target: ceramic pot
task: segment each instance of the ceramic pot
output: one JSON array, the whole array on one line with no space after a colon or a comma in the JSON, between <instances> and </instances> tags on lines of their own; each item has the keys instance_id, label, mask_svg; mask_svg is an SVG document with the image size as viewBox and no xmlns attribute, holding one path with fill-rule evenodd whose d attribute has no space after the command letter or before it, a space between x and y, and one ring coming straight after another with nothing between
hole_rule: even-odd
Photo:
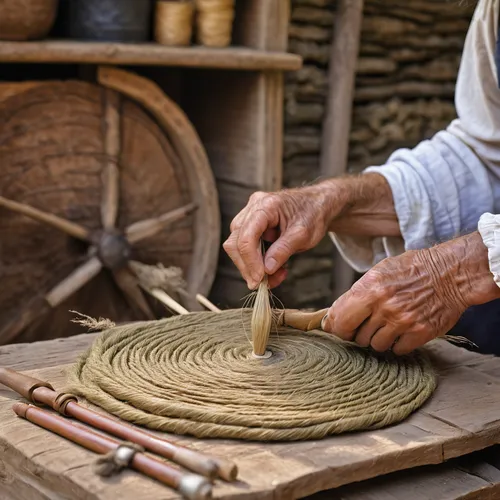
<instances>
[{"instance_id":1,"label":"ceramic pot","mask_svg":"<svg viewBox=\"0 0 500 500\"><path fill-rule=\"evenodd\" d=\"M70 38L83 40L129 42L142 42L150 40L151 28L152 0L68 0L66 6L68 19L66 33Z\"/></svg>"}]
</instances>

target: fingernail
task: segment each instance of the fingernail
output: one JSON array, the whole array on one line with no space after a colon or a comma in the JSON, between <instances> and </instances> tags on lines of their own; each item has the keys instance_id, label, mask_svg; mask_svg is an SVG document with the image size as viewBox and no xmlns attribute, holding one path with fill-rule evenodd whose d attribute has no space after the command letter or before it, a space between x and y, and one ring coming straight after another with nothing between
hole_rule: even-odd
<instances>
[{"instance_id":1,"label":"fingernail","mask_svg":"<svg viewBox=\"0 0 500 500\"><path fill-rule=\"evenodd\" d=\"M267 273L270 274L274 274L278 269L278 263L274 258L270 257L271 258L266 259L265 265Z\"/></svg>"},{"instance_id":2,"label":"fingernail","mask_svg":"<svg viewBox=\"0 0 500 500\"><path fill-rule=\"evenodd\" d=\"M250 279L248 280L247 281L247 285L250 290L254 290L257 286L257 282Z\"/></svg>"}]
</instances>

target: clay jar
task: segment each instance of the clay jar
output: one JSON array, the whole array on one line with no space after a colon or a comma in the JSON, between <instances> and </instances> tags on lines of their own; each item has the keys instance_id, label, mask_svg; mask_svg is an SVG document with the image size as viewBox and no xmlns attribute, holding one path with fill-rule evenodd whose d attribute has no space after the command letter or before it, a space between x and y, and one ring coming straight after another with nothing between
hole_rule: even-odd
<instances>
[{"instance_id":1,"label":"clay jar","mask_svg":"<svg viewBox=\"0 0 500 500\"><path fill-rule=\"evenodd\" d=\"M68 23L67 21L66 33L70 38L83 40L129 42L142 42L150 40L152 0L68 0L66 4Z\"/></svg>"},{"instance_id":2,"label":"clay jar","mask_svg":"<svg viewBox=\"0 0 500 500\"><path fill-rule=\"evenodd\" d=\"M18 41L38 39L44 38L50 31L55 21L58 5L58 0L0 0L0 40L11 40Z\"/></svg>"}]
</instances>

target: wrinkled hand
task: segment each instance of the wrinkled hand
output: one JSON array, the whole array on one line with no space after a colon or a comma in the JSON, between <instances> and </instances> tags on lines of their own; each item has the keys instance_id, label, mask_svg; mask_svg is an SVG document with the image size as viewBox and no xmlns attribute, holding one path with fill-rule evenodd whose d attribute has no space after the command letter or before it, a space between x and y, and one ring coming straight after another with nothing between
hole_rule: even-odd
<instances>
[{"instance_id":1,"label":"wrinkled hand","mask_svg":"<svg viewBox=\"0 0 500 500\"><path fill-rule=\"evenodd\" d=\"M345 203L341 202L332 189L328 190L318 185L305 188L286 190L274 193L257 192L252 195L247 205L233 220L230 227L231 233L223 247L239 270L251 289L255 288L263 278L265 273L269 276L269 286L276 287L286 278L286 271L283 266L293 254L305 251L317 245L327 232L329 222L342 208ZM262 258L261 239L273 243Z\"/></svg>"},{"instance_id":2,"label":"wrinkled hand","mask_svg":"<svg viewBox=\"0 0 500 500\"><path fill-rule=\"evenodd\" d=\"M448 332L468 307L489 301L499 296L499 291L488 268L487 252L478 233L474 233L426 250L410 251L399 256L385 259L370 270L347 292L336 301L329 310L323 326L326 331L334 333L343 339L353 341L364 347L370 346L377 351L391 350L398 355L406 354L431 340Z\"/></svg>"}]
</instances>

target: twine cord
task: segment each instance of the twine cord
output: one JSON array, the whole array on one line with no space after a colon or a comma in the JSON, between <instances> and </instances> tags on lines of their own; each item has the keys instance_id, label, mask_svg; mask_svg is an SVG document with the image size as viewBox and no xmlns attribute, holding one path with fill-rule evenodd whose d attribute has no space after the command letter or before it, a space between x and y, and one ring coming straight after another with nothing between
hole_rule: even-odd
<instances>
[{"instance_id":1,"label":"twine cord","mask_svg":"<svg viewBox=\"0 0 500 500\"><path fill-rule=\"evenodd\" d=\"M154 32L156 41L161 44L171 46L186 46L190 44L192 35L192 30L194 11L194 5L190 2L169 1L161 0L156 2L156 10Z\"/></svg>"},{"instance_id":2,"label":"twine cord","mask_svg":"<svg viewBox=\"0 0 500 500\"><path fill-rule=\"evenodd\" d=\"M196 15L197 39L200 44L213 47L225 47L231 44L232 30L232 26L235 14L234 9L235 4L234 0L196 0Z\"/></svg>"},{"instance_id":3,"label":"twine cord","mask_svg":"<svg viewBox=\"0 0 500 500\"><path fill-rule=\"evenodd\" d=\"M423 404L432 393L436 385L435 374L424 352L418 350L409 356L397 357L389 354L379 355L318 331L306 333L283 327L273 327L267 348L274 353L270 359L256 359L245 333L250 327L252 311L245 309L218 313L203 312L169 318L164 320L118 326L103 332L68 374L68 389L120 418L152 429L202 438L227 438L270 441L317 439L344 432L379 428L401 421Z\"/></svg>"}]
</instances>

